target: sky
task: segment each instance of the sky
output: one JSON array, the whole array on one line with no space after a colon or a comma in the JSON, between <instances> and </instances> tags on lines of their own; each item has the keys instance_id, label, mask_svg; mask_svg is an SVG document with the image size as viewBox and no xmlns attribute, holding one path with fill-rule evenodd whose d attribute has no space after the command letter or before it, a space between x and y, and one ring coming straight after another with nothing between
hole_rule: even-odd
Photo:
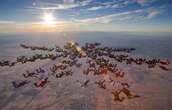
<instances>
[{"instance_id":1,"label":"sky","mask_svg":"<svg viewBox=\"0 0 172 110\"><path fill-rule=\"evenodd\" d=\"M0 0L0 32L51 32L72 31L91 31L124 32L172 32L172 0Z\"/></svg>"}]
</instances>

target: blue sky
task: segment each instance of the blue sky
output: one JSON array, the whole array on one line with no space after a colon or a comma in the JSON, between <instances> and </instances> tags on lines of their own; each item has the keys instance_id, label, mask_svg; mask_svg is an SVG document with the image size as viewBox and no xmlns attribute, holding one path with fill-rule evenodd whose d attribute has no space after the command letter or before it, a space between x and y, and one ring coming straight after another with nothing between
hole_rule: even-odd
<instances>
[{"instance_id":1,"label":"blue sky","mask_svg":"<svg viewBox=\"0 0 172 110\"><path fill-rule=\"evenodd\" d=\"M42 17L44 13L52 13L55 19L56 23L55 29L53 26L53 31L59 30L62 31L120 31L153 32L172 32L172 0L1 0L0 7L0 31L22 31L44 31L46 29L38 26L43 22ZM48 27L45 31L52 30Z\"/></svg>"}]
</instances>

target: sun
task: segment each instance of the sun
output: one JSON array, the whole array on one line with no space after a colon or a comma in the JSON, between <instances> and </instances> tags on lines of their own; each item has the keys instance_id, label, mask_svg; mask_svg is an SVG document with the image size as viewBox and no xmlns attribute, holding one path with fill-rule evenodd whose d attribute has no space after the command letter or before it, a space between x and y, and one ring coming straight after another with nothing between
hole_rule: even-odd
<instances>
[{"instance_id":1,"label":"sun","mask_svg":"<svg viewBox=\"0 0 172 110\"><path fill-rule=\"evenodd\" d=\"M43 24L49 26L54 26L55 24L55 18L52 13L44 13L43 16Z\"/></svg>"}]
</instances>

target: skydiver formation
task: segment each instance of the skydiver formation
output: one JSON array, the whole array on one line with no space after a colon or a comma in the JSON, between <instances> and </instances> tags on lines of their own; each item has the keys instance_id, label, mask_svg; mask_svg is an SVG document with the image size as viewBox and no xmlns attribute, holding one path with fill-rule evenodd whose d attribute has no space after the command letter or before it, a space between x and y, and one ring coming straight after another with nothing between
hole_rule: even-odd
<instances>
[{"instance_id":1,"label":"skydiver formation","mask_svg":"<svg viewBox=\"0 0 172 110\"><path fill-rule=\"evenodd\" d=\"M50 51L53 51L55 49L53 48L48 48L44 46L39 47L41 46L31 46L23 44L21 44L19 45L25 49L36 50Z\"/></svg>"},{"instance_id":2,"label":"skydiver formation","mask_svg":"<svg viewBox=\"0 0 172 110\"><path fill-rule=\"evenodd\" d=\"M23 64L29 62L35 62L39 60L45 60L49 59L56 62L58 58L58 63L52 65L48 68L39 67L33 71L27 70L22 74L24 79L25 80L19 81L12 81L13 88L19 88L31 83L30 77L36 79L36 82L33 83L35 87L40 88L45 87L50 81L50 77L55 77L56 79L63 78L68 76L72 76L74 73L72 67L80 69L84 67L83 71L83 75L89 75L98 76L101 78L95 81L90 79L85 80L84 82L78 80L75 82L80 83L80 87L85 88L91 84L97 85L100 89L109 91L112 95L114 101L122 102L127 99L137 98L141 96L131 92L130 89L131 84L129 82L125 82L121 80L125 77L127 73L120 68L119 69L118 63L123 63L127 65L144 65L142 64L148 65L148 68L155 68L155 65L161 69L166 71L170 71L170 60L157 59L135 58L129 56L131 52L137 50L134 48L120 48L104 47L99 43L85 43L85 45L81 46L76 42L67 42L63 47L57 46L53 48L49 48L44 46L29 46L24 44L20 44L20 48L27 49L34 51L40 50L41 51L46 51L50 53L46 54L36 54L29 57L23 56L17 57L15 61L4 60L0 61L0 66L2 67L7 66L11 67L17 64Z\"/></svg>"}]
</instances>

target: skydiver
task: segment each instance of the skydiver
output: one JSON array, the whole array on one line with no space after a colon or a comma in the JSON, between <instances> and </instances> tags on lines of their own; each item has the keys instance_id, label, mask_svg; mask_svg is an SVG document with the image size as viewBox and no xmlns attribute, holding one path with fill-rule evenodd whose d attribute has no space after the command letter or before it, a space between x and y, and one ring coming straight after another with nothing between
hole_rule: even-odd
<instances>
[{"instance_id":1,"label":"skydiver","mask_svg":"<svg viewBox=\"0 0 172 110\"><path fill-rule=\"evenodd\" d=\"M169 71L170 69L162 65L159 65L159 66L162 70Z\"/></svg>"},{"instance_id":2,"label":"skydiver","mask_svg":"<svg viewBox=\"0 0 172 110\"><path fill-rule=\"evenodd\" d=\"M46 79L41 79L41 80L33 84L37 87L44 87L46 83L47 85L48 81L48 78L44 78Z\"/></svg>"},{"instance_id":3,"label":"skydiver","mask_svg":"<svg viewBox=\"0 0 172 110\"><path fill-rule=\"evenodd\" d=\"M87 80L80 86L84 88L88 86L88 83L91 81L89 79Z\"/></svg>"},{"instance_id":4,"label":"skydiver","mask_svg":"<svg viewBox=\"0 0 172 110\"><path fill-rule=\"evenodd\" d=\"M94 83L98 84L99 87L103 89L106 89L105 83L104 85L105 80L102 81L99 81Z\"/></svg>"},{"instance_id":5,"label":"skydiver","mask_svg":"<svg viewBox=\"0 0 172 110\"><path fill-rule=\"evenodd\" d=\"M141 96L132 94L130 90L124 87L123 88L120 92L120 93L123 92L129 99L134 98L140 97Z\"/></svg>"},{"instance_id":6,"label":"skydiver","mask_svg":"<svg viewBox=\"0 0 172 110\"><path fill-rule=\"evenodd\" d=\"M122 72L121 70L119 71L115 74L117 76L115 77L119 77L123 78L125 74L125 72Z\"/></svg>"},{"instance_id":7,"label":"skydiver","mask_svg":"<svg viewBox=\"0 0 172 110\"><path fill-rule=\"evenodd\" d=\"M123 97L120 98L119 94L121 93L116 91L115 92L111 92L111 93L113 96L113 101L116 101L123 102L125 98Z\"/></svg>"},{"instance_id":8,"label":"skydiver","mask_svg":"<svg viewBox=\"0 0 172 110\"><path fill-rule=\"evenodd\" d=\"M35 70L37 71L35 72L40 73L45 73L45 70L41 68L39 68Z\"/></svg>"},{"instance_id":9,"label":"skydiver","mask_svg":"<svg viewBox=\"0 0 172 110\"><path fill-rule=\"evenodd\" d=\"M168 60L164 61L166 60L160 60L159 63L161 63L163 65L169 65L170 63L170 61Z\"/></svg>"},{"instance_id":10,"label":"skydiver","mask_svg":"<svg viewBox=\"0 0 172 110\"><path fill-rule=\"evenodd\" d=\"M64 76L64 73L61 72L56 74L56 78L60 78Z\"/></svg>"},{"instance_id":11,"label":"skydiver","mask_svg":"<svg viewBox=\"0 0 172 110\"><path fill-rule=\"evenodd\" d=\"M27 69L26 73L27 74L23 73L23 76L26 78L34 76L36 73L34 72L29 72Z\"/></svg>"},{"instance_id":12,"label":"skydiver","mask_svg":"<svg viewBox=\"0 0 172 110\"><path fill-rule=\"evenodd\" d=\"M17 83L14 81L12 81L12 84L14 88L18 88L23 86L29 83L30 83L30 81L24 80L24 81Z\"/></svg>"},{"instance_id":13,"label":"skydiver","mask_svg":"<svg viewBox=\"0 0 172 110\"><path fill-rule=\"evenodd\" d=\"M127 83L121 83L122 86L125 87L129 88L131 86Z\"/></svg>"}]
</instances>

